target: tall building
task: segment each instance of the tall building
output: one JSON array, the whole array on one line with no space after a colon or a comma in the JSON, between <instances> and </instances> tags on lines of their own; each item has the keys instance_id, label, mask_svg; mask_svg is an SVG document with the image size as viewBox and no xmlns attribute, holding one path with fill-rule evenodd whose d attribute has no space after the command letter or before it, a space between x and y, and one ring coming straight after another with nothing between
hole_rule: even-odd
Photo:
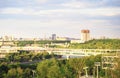
<instances>
[{"instance_id":1,"label":"tall building","mask_svg":"<svg viewBox=\"0 0 120 78\"><path fill-rule=\"evenodd\" d=\"M15 38L11 36L3 36L2 39L1 43L0 41L0 46L1 46L4 47L2 46L6 47L15 46L14 38L15 40Z\"/></svg>"},{"instance_id":2,"label":"tall building","mask_svg":"<svg viewBox=\"0 0 120 78\"><path fill-rule=\"evenodd\" d=\"M52 40L56 40L56 34L52 34Z\"/></svg>"},{"instance_id":3,"label":"tall building","mask_svg":"<svg viewBox=\"0 0 120 78\"><path fill-rule=\"evenodd\" d=\"M90 31L88 30L81 30L81 41L85 42L90 40Z\"/></svg>"},{"instance_id":4,"label":"tall building","mask_svg":"<svg viewBox=\"0 0 120 78\"><path fill-rule=\"evenodd\" d=\"M3 41L10 41L14 40L14 37L10 36L4 36L2 37Z\"/></svg>"}]
</instances>

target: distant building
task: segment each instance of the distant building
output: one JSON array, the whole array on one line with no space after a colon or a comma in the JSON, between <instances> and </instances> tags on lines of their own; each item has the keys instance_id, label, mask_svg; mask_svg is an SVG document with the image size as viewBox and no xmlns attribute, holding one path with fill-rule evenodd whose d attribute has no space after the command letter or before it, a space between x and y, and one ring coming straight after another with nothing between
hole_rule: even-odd
<instances>
[{"instance_id":1,"label":"distant building","mask_svg":"<svg viewBox=\"0 0 120 78\"><path fill-rule=\"evenodd\" d=\"M10 36L3 36L2 39L4 41L10 41L14 40L14 37Z\"/></svg>"},{"instance_id":2,"label":"distant building","mask_svg":"<svg viewBox=\"0 0 120 78\"><path fill-rule=\"evenodd\" d=\"M70 43L80 43L80 40L71 40Z\"/></svg>"},{"instance_id":3,"label":"distant building","mask_svg":"<svg viewBox=\"0 0 120 78\"><path fill-rule=\"evenodd\" d=\"M44 40L44 38L37 38L33 37L29 38L24 38L20 37L22 38L18 38L15 40L24 41L32 41L37 40L35 41Z\"/></svg>"},{"instance_id":4,"label":"distant building","mask_svg":"<svg viewBox=\"0 0 120 78\"><path fill-rule=\"evenodd\" d=\"M69 40L65 37L56 37L56 40L59 40L64 41Z\"/></svg>"},{"instance_id":5,"label":"distant building","mask_svg":"<svg viewBox=\"0 0 120 78\"><path fill-rule=\"evenodd\" d=\"M100 39L106 39L106 37L105 36L101 36Z\"/></svg>"},{"instance_id":6,"label":"distant building","mask_svg":"<svg viewBox=\"0 0 120 78\"><path fill-rule=\"evenodd\" d=\"M56 34L52 34L52 40L56 40Z\"/></svg>"},{"instance_id":7,"label":"distant building","mask_svg":"<svg viewBox=\"0 0 120 78\"><path fill-rule=\"evenodd\" d=\"M1 38L0 43L0 47L8 47L15 46L16 45L14 41L16 39L14 37L10 36L4 36L2 37Z\"/></svg>"},{"instance_id":8,"label":"distant building","mask_svg":"<svg viewBox=\"0 0 120 78\"><path fill-rule=\"evenodd\" d=\"M81 41L84 42L91 40L90 39L90 31L88 30L81 30Z\"/></svg>"}]
</instances>

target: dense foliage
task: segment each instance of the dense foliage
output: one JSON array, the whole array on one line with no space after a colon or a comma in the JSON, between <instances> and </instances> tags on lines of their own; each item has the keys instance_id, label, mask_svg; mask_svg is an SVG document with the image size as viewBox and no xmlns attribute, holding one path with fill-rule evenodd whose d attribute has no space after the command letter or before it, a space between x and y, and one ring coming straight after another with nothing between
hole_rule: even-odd
<instances>
[{"instance_id":1,"label":"dense foliage","mask_svg":"<svg viewBox=\"0 0 120 78\"><path fill-rule=\"evenodd\" d=\"M59 57L53 54L50 54L46 52L38 52L34 53L34 52L21 51L18 53L8 54L5 59L0 59L0 78L80 78L81 76L85 76L86 73L85 68L86 66L87 68L88 75L94 76L95 78L97 69L94 63L96 62L100 62L101 64L101 55L85 57L81 58L77 58L63 59L57 58ZM77 44L69 44L69 46L65 47L65 48L90 49L120 49L120 40L118 39L107 39L103 40L92 40L85 43ZM102 69L102 66L99 66L98 70L99 72L99 76L103 78L119 78L120 76L120 59L117 60L117 66L116 64L115 69L109 69L109 68L106 70ZM16 44L19 46L31 45L34 44L34 41L21 41ZM39 42L41 41L36 41L37 44L43 45L47 44L51 44L51 42L49 41ZM64 47L53 45L48 46L51 47L59 47L63 48ZM57 43L62 43L60 42L62 41L58 42L54 42ZM67 43L66 42L62 42L63 43Z\"/></svg>"},{"instance_id":2,"label":"dense foliage","mask_svg":"<svg viewBox=\"0 0 120 78\"><path fill-rule=\"evenodd\" d=\"M0 78L32 78L32 70L35 70L36 68L36 64L30 65L19 64L17 63L12 64L8 64L4 62L0 63Z\"/></svg>"},{"instance_id":3,"label":"dense foliage","mask_svg":"<svg viewBox=\"0 0 120 78\"><path fill-rule=\"evenodd\" d=\"M66 41L54 40L41 40L37 41L17 41L17 45L19 46L23 46L35 44L39 44L39 46L42 46L46 44L50 44L49 45L53 43L64 43L62 44L66 43L70 43L70 41Z\"/></svg>"},{"instance_id":4,"label":"dense foliage","mask_svg":"<svg viewBox=\"0 0 120 78\"><path fill-rule=\"evenodd\" d=\"M84 68L87 67L89 68L87 70L88 74L89 75L96 76L96 66L93 64L96 62L101 62L101 55L97 55L99 56L93 56L81 58L71 58L67 60L67 59L62 60L58 60L54 58L50 59L45 59L40 62L32 64L28 64L14 63L9 63L9 64L6 62L1 62L0 65L0 78L80 78L81 76L85 76L86 73ZM105 69L104 71L100 65L98 72L99 70L99 76L103 77L104 78L119 78L120 76L120 60L118 60L118 64L115 69L115 70L108 69L106 72L108 73L106 74L111 74L106 76L108 77L105 77Z\"/></svg>"},{"instance_id":5,"label":"dense foliage","mask_svg":"<svg viewBox=\"0 0 120 78\"><path fill-rule=\"evenodd\" d=\"M76 49L74 48L79 49L120 49L120 39L93 39L95 40L91 40L84 43L74 43L70 44L70 41L60 41L54 40L56 41L47 40L33 41L18 41L17 44L19 46L24 46L29 45L38 44L38 46L42 46L43 47L48 46L46 47L50 47L54 48L52 47L61 48L72 48ZM56 44L58 43L62 43L63 45L54 45ZM51 44L55 44L53 45Z\"/></svg>"},{"instance_id":6,"label":"dense foliage","mask_svg":"<svg viewBox=\"0 0 120 78\"><path fill-rule=\"evenodd\" d=\"M18 62L16 63L20 62L24 63L25 62L30 62L35 61L33 62L37 61L35 62L40 61L46 59L55 58L59 58L60 56L59 55L51 54L50 54L46 52L35 52L37 53L33 52L25 51L20 51L19 53L15 53L9 54L6 55L6 58L4 58L4 62L10 62L8 63L13 62ZM2 60L1 59L1 61L2 61Z\"/></svg>"},{"instance_id":7,"label":"dense foliage","mask_svg":"<svg viewBox=\"0 0 120 78\"><path fill-rule=\"evenodd\" d=\"M99 39L97 40L92 40L84 43L78 44L80 43L74 44L72 44L68 47L73 48L77 48L81 49L79 48L84 49L120 49L120 39Z\"/></svg>"}]
</instances>

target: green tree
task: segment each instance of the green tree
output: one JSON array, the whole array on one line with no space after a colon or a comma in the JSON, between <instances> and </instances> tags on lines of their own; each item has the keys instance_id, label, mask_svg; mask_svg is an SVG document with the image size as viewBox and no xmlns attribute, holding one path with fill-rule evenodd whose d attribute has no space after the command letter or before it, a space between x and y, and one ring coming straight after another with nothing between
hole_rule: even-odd
<instances>
[{"instance_id":1,"label":"green tree","mask_svg":"<svg viewBox=\"0 0 120 78\"><path fill-rule=\"evenodd\" d=\"M38 77L41 78L61 78L61 73L59 63L56 59L52 59L48 60L45 60L39 63L37 67Z\"/></svg>"},{"instance_id":2,"label":"green tree","mask_svg":"<svg viewBox=\"0 0 120 78\"><path fill-rule=\"evenodd\" d=\"M22 67L17 67L16 72L17 70L17 78L23 78L23 69L20 68Z\"/></svg>"},{"instance_id":3,"label":"green tree","mask_svg":"<svg viewBox=\"0 0 120 78\"><path fill-rule=\"evenodd\" d=\"M75 78L75 76L76 74L74 69L70 67L70 65L66 63L65 66L63 63L61 67L61 73L62 71L63 78Z\"/></svg>"},{"instance_id":4,"label":"green tree","mask_svg":"<svg viewBox=\"0 0 120 78\"><path fill-rule=\"evenodd\" d=\"M3 62L3 63L0 64L0 78L4 78L5 77L8 70L8 68L7 64Z\"/></svg>"},{"instance_id":5,"label":"green tree","mask_svg":"<svg viewBox=\"0 0 120 78\"><path fill-rule=\"evenodd\" d=\"M62 77L59 66L55 65L53 66L51 66L48 70L48 72L47 77L50 78L62 78Z\"/></svg>"},{"instance_id":6,"label":"green tree","mask_svg":"<svg viewBox=\"0 0 120 78\"><path fill-rule=\"evenodd\" d=\"M17 77L17 73L15 68L11 68L9 71L8 69L7 78L16 78Z\"/></svg>"},{"instance_id":7,"label":"green tree","mask_svg":"<svg viewBox=\"0 0 120 78\"><path fill-rule=\"evenodd\" d=\"M32 70L30 68L26 68L24 71L23 76L23 78L32 78Z\"/></svg>"},{"instance_id":8,"label":"green tree","mask_svg":"<svg viewBox=\"0 0 120 78\"><path fill-rule=\"evenodd\" d=\"M76 71L77 77L78 78L82 77L81 76L82 70L83 72L83 68L85 65L85 60L87 59L83 58L72 58L74 59L70 59L68 60L69 64L71 67L72 68Z\"/></svg>"}]
</instances>

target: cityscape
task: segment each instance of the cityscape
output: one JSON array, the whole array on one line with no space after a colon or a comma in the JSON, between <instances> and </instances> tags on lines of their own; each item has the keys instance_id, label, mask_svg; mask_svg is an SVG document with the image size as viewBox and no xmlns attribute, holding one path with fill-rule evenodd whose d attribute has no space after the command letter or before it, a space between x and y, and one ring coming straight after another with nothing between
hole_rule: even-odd
<instances>
[{"instance_id":1,"label":"cityscape","mask_svg":"<svg viewBox=\"0 0 120 78\"><path fill-rule=\"evenodd\" d=\"M120 21L120 0L2 0L0 3L0 78L120 78Z\"/></svg>"},{"instance_id":2,"label":"cityscape","mask_svg":"<svg viewBox=\"0 0 120 78\"><path fill-rule=\"evenodd\" d=\"M71 41L72 40L78 40L76 38L62 37L57 36L56 34L52 34L51 37L47 38L46 37L44 38L16 38L12 36L4 36L0 38L0 41L6 41L19 40L19 41L26 40L26 41L29 40L27 41L31 40L35 40L33 39L38 40L61 40L66 41L67 40ZM81 30L80 34L82 35L80 35L81 39L79 37L79 42L81 40L83 42L87 41L93 38L90 38L90 30ZM104 36L103 38L105 38ZM102 40L102 37L101 38Z\"/></svg>"},{"instance_id":3,"label":"cityscape","mask_svg":"<svg viewBox=\"0 0 120 78\"><path fill-rule=\"evenodd\" d=\"M43 38L37 38L39 37L35 38L36 37L30 38L24 38L20 37L22 38L17 38L13 36L2 36L0 39L0 41L11 41L15 40L16 42L16 40L20 41L24 41L25 39L25 41L36 40L56 40L60 41L58 40L65 41L69 41L79 43L83 43L90 40L95 39L120 39L118 38L110 38L103 36L98 37L100 38L93 38L90 33L90 30L86 29L84 29L80 31L79 38L76 38L64 37L57 36L56 34L51 34L51 36L47 37L46 36Z\"/></svg>"},{"instance_id":4,"label":"cityscape","mask_svg":"<svg viewBox=\"0 0 120 78\"><path fill-rule=\"evenodd\" d=\"M101 77L106 78L112 77L113 78L116 76L116 78L120 77L119 76L119 74L118 74L120 72L119 68L120 48L120 39L111 39L103 37L99 39L92 39L90 34L90 30L86 29L82 29L80 35L80 39L71 38L65 37L57 37L56 34L52 34L50 38L48 39L27 38L19 38L19 39L9 36L7 36L1 37L0 42L0 61L1 65L0 69L1 71L5 71L7 69L2 67L7 64L13 65L18 64L16 65L21 65L20 67L16 68L14 68L14 67L6 71L7 72L8 71L7 75L3 75L2 73L1 77L9 77L13 78L15 77L19 78L19 76L17 76L16 72L21 73L22 73L20 78L26 78L27 75L30 78L46 78L47 75L38 74L43 72L48 69L46 69L44 71L44 64L42 67L38 68L35 68L41 66L42 62L44 63L44 61L48 60L48 63L50 60L52 64L54 60L55 62L55 66L57 62L63 61L70 62L68 61L72 60L77 62L71 62L70 66L73 65L76 67L74 70L82 72L75 75L77 76L73 76L72 74L67 73L68 72L75 73L69 69L63 71L68 71L66 73L62 71L60 70L64 68L62 68L58 70L57 71L61 71L61 73L63 73L64 75L61 74L61 76L57 75L53 75L53 76L50 74L50 78L54 77L54 76L60 78L66 77L68 78L97 78ZM23 68L21 67L25 65L29 66L32 65L32 67L28 68ZM91 59L93 60L92 65L94 66L90 67L91 63L90 59ZM109 76L106 74L111 73L108 71L112 71L111 76ZM14 71L15 74L12 74L11 71ZM24 70L26 74L24 76L23 72ZM116 74L112 72L119 72ZM95 59L99 59L97 60L95 62ZM50 66L48 64L47 68ZM43 69L41 70L39 72L39 69ZM55 72L54 73L55 74L59 74ZM76 70L77 67L77 69L80 68L78 69L80 70ZM65 74L69 74L66 76ZM91 58L94 57L94 59ZM54 71L55 71L57 70L55 69ZM0 72L3 73L5 72Z\"/></svg>"}]
</instances>

